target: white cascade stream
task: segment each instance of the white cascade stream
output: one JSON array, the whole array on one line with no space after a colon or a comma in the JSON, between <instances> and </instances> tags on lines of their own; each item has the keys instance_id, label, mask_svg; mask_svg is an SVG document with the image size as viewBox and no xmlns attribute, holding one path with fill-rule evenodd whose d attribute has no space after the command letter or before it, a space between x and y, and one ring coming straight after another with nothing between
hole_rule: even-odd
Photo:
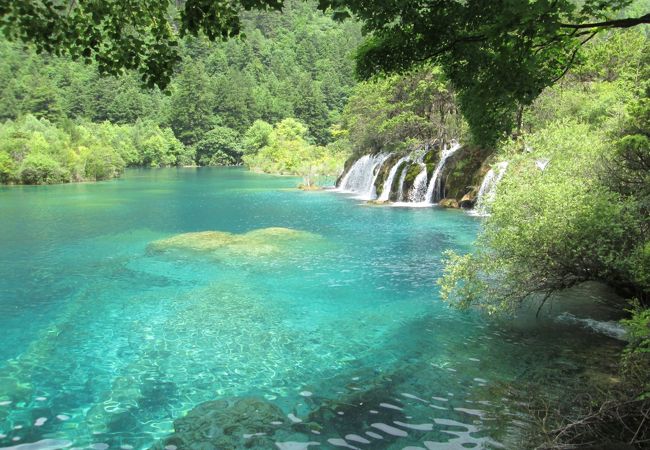
<instances>
[{"instance_id":1,"label":"white cascade stream","mask_svg":"<svg viewBox=\"0 0 650 450\"><path fill-rule=\"evenodd\" d=\"M445 165L447 159L459 149L461 148L461 145L455 141L452 141L452 146L448 149L444 147L441 154L441 158L436 167L431 178L424 200L424 203L431 204L436 201L440 200L441 190L441 173Z\"/></svg>"},{"instance_id":2,"label":"white cascade stream","mask_svg":"<svg viewBox=\"0 0 650 450\"><path fill-rule=\"evenodd\" d=\"M425 164L421 164L422 170L416 177L414 181L413 186L409 194L409 201L413 203L420 203L424 201L427 194L427 169Z\"/></svg>"},{"instance_id":3,"label":"white cascade stream","mask_svg":"<svg viewBox=\"0 0 650 450\"><path fill-rule=\"evenodd\" d=\"M399 182L398 181L399 186L397 200L398 202L402 202L404 199L404 194L403 187L408 170L409 166L405 165L401 172Z\"/></svg>"},{"instance_id":4,"label":"white cascade stream","mask_svg":"<svg viewBox=\"0 0 650 450\"><path fill-rule=\"evenodd\" d=\"M364 155L356 161L341 181L338 188L339 191L359 194L359 198L365 200L371 200L375 198L376 194L374 184L382 164L391 155L383 153L374 155Z\"/></svg>"},{"instance_id":5,"label":"white cascade stream","mask_svg":"<svg viewBox=\"0 0 650 450\"><path fill-rule=\"evenodd\" d=\"M387 178L384 183L381 195L379 196L378 201L388 201L390 196L392 184L397 171L402 164L410 158L406 156L398 160L391 168ZM400 189L401 191L401 184Z\"/></svg>"},{"instance_id":6,"label":"white cascade stream","mask_svg":"<svg viewBox=\"0 0 650 450\"><path fill-rule=\"evenodd\" d=\"M489 215L489 207L496 197L496 190L499 183L505 174L508 164L507 160L499 163L493 168L490 169L485 176L479 189L475 206L472 214L483 216Z\"/></svg>"}]
</instances>

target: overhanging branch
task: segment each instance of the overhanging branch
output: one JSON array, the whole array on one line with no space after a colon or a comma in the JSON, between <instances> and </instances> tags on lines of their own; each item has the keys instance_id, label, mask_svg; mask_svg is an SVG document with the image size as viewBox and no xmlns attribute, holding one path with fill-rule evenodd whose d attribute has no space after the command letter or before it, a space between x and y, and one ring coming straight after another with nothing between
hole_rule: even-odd
<instances>
[{"instance_id":1,"label":"overhanging branch","mask_svg":"<svg viewBox=\"0 0 650 450\"><path fill-rule=\"evenodd\" d=\"M627 28L638 25L642 24L646 24L650 23L650 13L637 18L627 18L607 21L595 23L577 24L570 24L560 23L559 25L564 28L580 29L591 28Z\"/></svg>"}]
</instances>

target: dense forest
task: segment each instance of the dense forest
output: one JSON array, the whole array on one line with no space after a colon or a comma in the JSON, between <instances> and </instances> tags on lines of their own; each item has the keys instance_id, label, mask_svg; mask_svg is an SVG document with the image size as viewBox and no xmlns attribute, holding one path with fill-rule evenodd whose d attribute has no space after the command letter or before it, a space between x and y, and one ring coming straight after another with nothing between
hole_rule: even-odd
<instances>
[{"instance_id":1,"label":"dense forest","mask_svg":"<svg viewBox=\"0 0 650 450\"><path fill-rule=\"evenodd\" d=\"M542 430L540 442L571 445L611 439L645 449L650 437L647 426L650 407L650 50L647 1L587 2L534 2L538 7L479 4L493 20L482 21L477 6L447 1L437 14L392 2L343 1L307 2L285 1L282 12L266 10L236 11L244 34L224 41L207 39L201 17L184 16L185 36L179 40L179 61L166 81L166 67L142 77L131 67L119 77L100 75L102 61L84 62L40 52L43 48L3 37L0 46L0 182L8 184L50 184L115 178L128 167L213 166L243 165L260 172L299 175L308 189L326 178L329 183L365 155L386 154L392 163L423 148L457 140L479 158L471 174L466 163L457 160L450 178L460 187L458 198L479 190L476 175L505 162L507 168L471 253L446 252L444 276L438 282L444 299L459 309L478 309L490 315L515 315L523 304L534 304L538 313L560 293L587 281L605 282L621 296L619 308L627 311L628 343L620 362L621 381L615 390L594 397L569 426L565 417L550 417L555 427Z\"/></svg>"},{"instance_id":2,"label":"dense forest","mask_svg":"<svg viewBox=\"0 0 650 450\"><path fill-rule=\"evenodd\" d=\"M295 1L286 4L283 12L249 12L242 19L246 37L214 43L200 37L188 37L181 42L180 53L182 60L166 92L146 88L134 71L120 77L100 76L96 64L87 65L68 58L36 54L35 49L4 40L0 44L0 56L3 62L0 72L0 113L2 141L0 177L4 183L36 184L105 179L118 175L126 167L142 166L151 167L200 165L239 165L245 153L251 164L264 170L299 174L296 161L287 161L270 167L265 153L274 154L272 146L257 156L270 140L293 140L295 148L312 162L304 171L331 175L346 155L340 145L327 152L322 147L334 142L333 129L355 83L351 54L361 40L360 28L357 22L337 23L316 9L314 4ZM285 118L294 120L280 125Z\"/></svg>"}]
</instances>

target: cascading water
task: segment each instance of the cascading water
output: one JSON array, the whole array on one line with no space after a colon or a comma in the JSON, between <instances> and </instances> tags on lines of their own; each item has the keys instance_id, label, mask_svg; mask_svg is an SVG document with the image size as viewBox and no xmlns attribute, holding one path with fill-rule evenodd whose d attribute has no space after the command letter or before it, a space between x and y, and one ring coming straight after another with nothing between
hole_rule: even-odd
<instances>
[{"instance_id":1,"label":"cascading water","mask_svg":"<svg viewBox=\"0 0 650 450\"><path fill-rule=\"evenodd\" d=\"M340 183L338 189L343 192L350 192L360 194L359 199L371 200L376 197L375 187L374 184L382 164L391 154L377 154L375 155L365 155L355 162L348 172L343 178Z\"/></svg>"},{"instance_id":2,"label":"cascading water","mask_svg":"<svg viewBox=\"0 0 650 450\"><path fill-rule=\"evenodd\" d=\"M472 214L484 216L489 214L489 207L496 197L496 189L499 183L505 174L509 162L504 161L496 165L496 167L489 170L483 180L477 195L477 201Z\"/></svg>"},{"instance_id":3,"label":"cascading water","mask_svg":"<svg viewBox=\"0 0 650 450\"><path fill-rule=\"evenodd\" d=\"M438 201L442 198L442 194L441 190L442 180L441 174L447 159L459 149L461 148L461 145L455 141L452 141L452 145L448 150L446 146L442 149L441 158L436 167L431 178L424 200L425 203L429 204Z\"/></svg>"},{"instance_id":4,"label":"cascading water","mask_svg":"<svg viewBox=\"0 0 650 450\"><path fill-rule=\"evenodd\" d=\"M421 164L422 170L416 177L414 181L413 186L409 194L409 201L415 203L419 203L423 202L426 196L427 192L427 170L425 164Z\"/></svg>"},{"instance_id":5,"label":"cascading water","mask_svg":"<svg viewBox=\"0 0 650 450\"><path fill-rule=\"evenodd\" d=\"M390 170L387 178L384 183L381 195L378 199L380 201L388 201L389 199L394 178L400 166L409 159L406 155L400 159L394 164ZM400 184L400 190L401 188L401 182Z\"/></svg>"},{"instance_id":6,"label":"cascading water","mask_svg":"<svg viewBox=\"0 0 650 450\"><path fill-rule=\"evenodd\" d=\"M414 155L404 156L391 166L384 182L381 194L377 199L375 184L384 163L391 155L386 153L365 155L358 159L343 177L338 186L337 191L358 194L357 199L370 200L376 199L384 203L392 198L398 203L403 203L415 206L426 206L438 201L442 198L442 173L447 159L462 147L453 139L449 148L445 146L442 150L440 160L436 166L428 183L430 173L423 161L429 151L428 147L424 146L424 152L414 159ZM407 174L414 169L415 164L420 166L421 170L406 190L405 185ZM395 184L397 187L397 192L392 191ZM399 177L396 184L395 177Z\"/></svg>"},{"instance_id":7,"label":"cascading water","mask_svg":"<svg viewBox=\"0 0 650 450\"><path fill-rule=\"evenodd\" d=\"M405 180L409 165L407 163L402 170L400 175L398 192L397 201L401 203L404 199L404 193L403 188Z\"/></svg>"}]
</instances>

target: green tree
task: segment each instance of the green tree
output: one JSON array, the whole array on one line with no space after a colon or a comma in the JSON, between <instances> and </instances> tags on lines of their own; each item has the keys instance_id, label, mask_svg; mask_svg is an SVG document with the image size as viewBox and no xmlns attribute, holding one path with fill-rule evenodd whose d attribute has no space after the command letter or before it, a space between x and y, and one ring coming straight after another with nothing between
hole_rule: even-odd
<instances>
[{"instance_id":1,"label":"green tree","mask_svg":"<svg viewBox=\"0 0 650 450\"><path fill-rule=\"evenodd\" d=\"M213 114L214 98L209 78L202 63L186 64L172 88L169 112L169 124L180 141L187 145L192 145L199 141L206 132L213 128L217 120Z\"/></svg>"},{"instance_id":2,"label":"green tree","mask_svg":"<svg viewBox=\"0 0 650 450\"><path fill-rule=\"evenodd\" d=\"M351 13L362 20L369 36L357 53L357 73L364 79L381 72L402 72L425 61L441 65L457 91L460 104L476 140L484 144L493 144L505 133L510 133L518 124L517 112L522 105L530 105L544 88L556 82L578 61L581 47L596 35L610 29L623 28L650 22L648 10L638 17L617 18L616 13L631 4L631 0L602 1L588 0L579 4L568 0L555 1L541 0L495 1L491 0L418 2L351 0L320 0L321 7L333 7L341 17Z\"/></svg>"},{"instance_id":3,"label":"green tree","mask_svg":"<svg viewBox=\"0 0 650 450\"><path fill-rule=\"evenodd\" d=\"M235 165L241 162L242 151L239 132L230 128L219 126L205 133L203 137L195 146L197 162L201 165L206 166L224 166Z\"/></svg>"},{"instance_id":4,"label":"green tree","mask_svg":"<svg viewBox=\"0 0 650 450\"><path fill-rule=\"evenodd\" d=\"M150 86L157 85L164 89L171 79L174 67L179 62L178 37L174 30L178 26L181 35L203 33L211 40L239 35L241 26L239 15L243 9L264 8L281 9L282 0L241 0L229 2L214 2L207 0L188 0L180 4L169 0L148 0L138 2L114 0L64 3L34 0L7 0L0 4L0 24L6 36L12 39L34 44L39 52L66 54L89 63L95 60L101 73L118 74L126 70L136 70L142 74L142 79ZM176 5L183 5L179 12Z\"/></svg>"},{"instance_id":5,"label":"green tree","mask_svg":"<svg viewBox=\"0 0 650 450\"><path fill-rule=\"evenodd\" d=\"M0 183L8 183L13 181L16 168L14 160L5 152L0 152Z\"/></svg>"},{"instance_id":6,"label":"green tree","mask_svg":"<svg viewBox=\"0 0 650 450\"><path fill-rule=\"evenodd\" d=\"M644 240L639 216L633 213L629 200L621 198L601 183L598 176L598 164L609 149L602 135L588 125L567 121L559 121L527 139L526 145L534 151L511 155L507 175L499 187L497 198L473 253L461 256L450 254L442 281L442 296L462 307L477 305L492 313L515 310L522 301L538 294L545 297L588 280L598 280L623 289L628 288L634 266L631 256Z\"/></svg>"},{"instance_id":7,"label":"green tree","mask_svg":"<svg viewBox=\"0 0 650 450\"><path fill-rule=\"evenodd\" d=\"M273 132L273 126L262 120L256 120L245 133L242 140L242 149L244 154L249 155L254 155L258 153L260 149L268 145L271 133Z\"/></svg>"},{"instance_id":8,"label":"green tree","mask_svg":"<svg viewBox=\"0 0 650 450\"><path fill-rule=\"evenodd\" d=\"M36 152L28 155L22 162L19 172L19 177L22 183L27 184L48 184L61 183L69 181L70 175L66 170L62 168L60 164L48 155Z\"/></svg>"},{"instance_id":9,"label":"green tree","mask_svg":"<svg viewBox=\"0 0 650 450\"><path fill-rule=\"evenodd\" d=\"M303 176L304 186L310 188L320 180L338 175L348 154L339 147L334 146L327 148L311 144L307 126L296 119L288 118L276 124L267 139L267 144L256 152L247 153L243 158L245 164L252 169L270 173ZM255 128L265 128L262 123Z\"/></svg>"}]
</instances>

